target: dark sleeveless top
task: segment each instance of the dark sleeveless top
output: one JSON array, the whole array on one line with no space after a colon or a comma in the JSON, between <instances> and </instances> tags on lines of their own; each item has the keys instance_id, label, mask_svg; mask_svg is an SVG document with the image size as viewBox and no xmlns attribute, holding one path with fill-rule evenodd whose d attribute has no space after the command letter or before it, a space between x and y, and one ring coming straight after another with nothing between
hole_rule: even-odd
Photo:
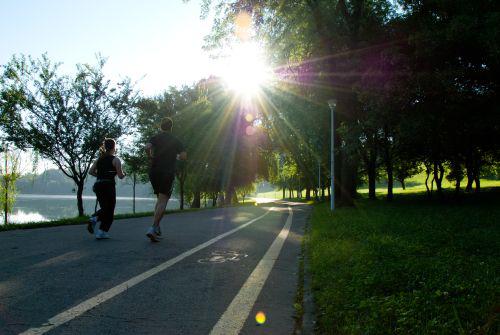
<instances>
[{"instance_id":1,"label":"dark sleeveless top","mask_svg":"<svg viewBox=\"0 0 500 335\"><path fill-rule=\"evenodd\" d=\"M108 182L115 183L115 177L117 173L116 169L113 165L112 163L115 156L111 155L106 155L103 157L99 158L97 164L96 168L97 176L97 182Z\"/></svg>"}]
</instances>

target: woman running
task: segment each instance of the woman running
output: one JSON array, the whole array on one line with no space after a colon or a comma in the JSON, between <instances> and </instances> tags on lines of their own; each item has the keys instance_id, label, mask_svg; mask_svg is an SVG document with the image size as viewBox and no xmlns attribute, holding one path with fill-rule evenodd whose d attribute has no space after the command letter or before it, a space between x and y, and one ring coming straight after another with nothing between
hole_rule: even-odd
<instances>
[{"instance_id":1,"label":"woman running","mask_svg":"<svg viewBox=\"0 0 500 335\"><path fill-rule=\"evenodd\" d=\"M100 148L100 157L94 162L89 171L90 175L97 177L96 181L93 188L100 206L100 210L90 219L88 226L88 231L93 234L95 230L95 239L106 239L110 238L108 232L113 221L114 213L116 202L115 177L116 175L121 179L125 178L125 173L123 172L121 162L119 158L115 156L116 150L116 143L114 139L106 138ZM100 222L100 225L96 231L96 222Z\"/></svg>"}]
</instances>

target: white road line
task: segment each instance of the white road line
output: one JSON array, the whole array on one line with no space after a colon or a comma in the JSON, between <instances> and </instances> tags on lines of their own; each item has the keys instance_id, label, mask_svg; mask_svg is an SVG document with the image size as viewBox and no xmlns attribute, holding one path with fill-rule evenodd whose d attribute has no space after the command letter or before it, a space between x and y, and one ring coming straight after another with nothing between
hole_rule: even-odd
<instances>
[{"instance_id":1,"label":"white road line","mask_svg":"<svg viewBox=\"0 0 500 335\"><path fill-rule=\"evenodd\" d=\"M288 206L289 215L283 228L258 264L224 313L211 331L210 335L227 335L238 334L242 328L273 267L275 262L279 255L285 241L289 233L293 218L293 210Z\"/></svg>"},{"instance_id":2,"label":"white road line","mask_svg":"<svg viewBox=\"0 0 500 335\"><path fill-rule=\"evenodd\" d=\"M230 235L246 227L267 215L274 208L270 208L266 213L240 226L218 236L191 249L153 268L122 283L87 300L67 310L56 315L48 320L48 322L37 328L31 328L19 334L22 335L36 335L43 334L77 317L112 298L147 279L172 266L178 262Z\"/></svg>"}]
</instances>

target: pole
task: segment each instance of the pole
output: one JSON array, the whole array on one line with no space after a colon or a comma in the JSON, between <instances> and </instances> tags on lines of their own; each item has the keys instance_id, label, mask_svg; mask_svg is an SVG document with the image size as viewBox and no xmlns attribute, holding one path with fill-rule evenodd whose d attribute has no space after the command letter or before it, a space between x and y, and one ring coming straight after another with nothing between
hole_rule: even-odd
<instances>
[{"instance_id":1,"label":"pole","mask_svg":"<svg viewBox=\"0 0 500 335\"><path fill-rule=\"evenodd\" d=\"M328 104L330 108L331 112L331 166L330 170L331 178L331 186L330 207L331 211L334 211L335 207L335 199L334 178L334 150L335 136L334 131L335 133L334 122L334 112L336 104L336 101L332 99L328 101Z\"/></svg>"},{"instance_id":2,"label":"pole","mask_svg":"<svg viewBox=\"0 0 500 335\"><path fill-rule=\"evenodd\" d=\"M322 161L318 160L318 191L317 196L318 200L320 198L321 182L321 162Z\"/></svg>"},{"instance_id":3,"label":"pole","mask_svg":"<svg viewBox=\"0 0 500 335\"><path fill-rule=\"evenodd\" d=\"M5 189L5 193L4 212L4 224L7 225L8 221L8 196L9 198L8 191L9 184L8 177L8 148L6 143L4 148L5 152L5 173L4 177Z\"/></svg>"},{"instance_id":4,"label":"pole","mask_svg":"<svg viewBox=\"0 0 500 335\"><path fill-rule=\"evenodd\" d=\"M133 212L135 215L136 211L136 172L133 172Z\"/></svg>"}]
</instances>

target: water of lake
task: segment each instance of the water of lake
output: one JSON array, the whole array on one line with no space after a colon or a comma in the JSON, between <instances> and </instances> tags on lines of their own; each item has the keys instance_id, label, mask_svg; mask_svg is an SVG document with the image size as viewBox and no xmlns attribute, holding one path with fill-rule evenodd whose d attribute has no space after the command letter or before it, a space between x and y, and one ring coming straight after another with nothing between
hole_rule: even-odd
<instances>
[{"instance_id":1,"label":"water of lake","mask_svg":"<svg viewBox=\"0 0 500 335\"><path fill-rule=\"evenodd\" d=\"M57 219L74 217L78 215L76 196L68 195L34 195L20 194L17 195L12 214L9 217L9 223L21 223L39 221L47 221ZM133 201L131 197L117 197L117 201L115 210L115 214L133 213ZM136 212L152 212L155 204L156 198L136 198ZM95 196L84 196L83 199L85 214L89 214L93 213L96 199ZM176 199L171 199L168 204L167 209L179 209L179 201ZM3 216L0 222L3 225Z\"/></svg>"}]
</instances>

